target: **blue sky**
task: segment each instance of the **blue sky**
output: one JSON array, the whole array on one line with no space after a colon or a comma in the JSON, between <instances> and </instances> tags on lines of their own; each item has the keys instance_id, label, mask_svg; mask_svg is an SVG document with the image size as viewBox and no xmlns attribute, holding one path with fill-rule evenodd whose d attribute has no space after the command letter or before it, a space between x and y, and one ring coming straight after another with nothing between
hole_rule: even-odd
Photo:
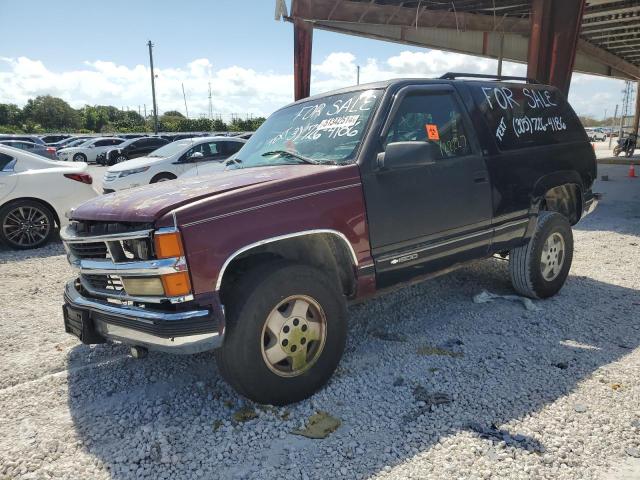
<instances>
[{"instance_id":1,"label":"blue sky","mask_svg":"<svg viewBox=\"0 0 640 480\"><path fill-rule=\"evenodd\" d=\"M227 115L231 113L267 114L292 99L292 25L274 20L274 0L233 1L229 0L185 0L181 2L138 0L111 0L107 2L24 0L0 0L0 16L3 20L3 40L0 46L0 101L22 104L35 95L48 93L62 97L76 107L86 104L110 104L135 109L151 103L146 42L150 38L155 44L154 58L158 73L158 110L184 109L181 86L184 82L190 113L194 116L208 112L208 82L214 90L214 111ZM316 30L314 34L312 91L319 92L355 83L355 65L362 65L362 82L398 76L434 76L450 69L494 72L495 61L343 35ZM602 117L605 108L612 112L620 98L623 82L575 74L570 99L578 112ZM522 65L508 65L506 72L524 72Z\"/></svg>"}]
</instances>

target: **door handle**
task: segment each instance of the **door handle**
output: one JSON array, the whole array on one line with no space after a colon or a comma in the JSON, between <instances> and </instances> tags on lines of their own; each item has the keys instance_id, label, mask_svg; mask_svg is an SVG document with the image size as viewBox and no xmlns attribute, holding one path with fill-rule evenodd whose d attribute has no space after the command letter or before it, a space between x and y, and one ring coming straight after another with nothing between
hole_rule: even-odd
<instances>
[{"instance_id":1,"label":"door handle","mask_svg":"<svg viewBox=\"0 0 640 480\"><path fill-rule=\"evenodd\" d=\"M486 171L475 171L473 175L473 179L474 183L478 184L487 183L488 181L488 176Z\"/></svg>"}]
</instances>

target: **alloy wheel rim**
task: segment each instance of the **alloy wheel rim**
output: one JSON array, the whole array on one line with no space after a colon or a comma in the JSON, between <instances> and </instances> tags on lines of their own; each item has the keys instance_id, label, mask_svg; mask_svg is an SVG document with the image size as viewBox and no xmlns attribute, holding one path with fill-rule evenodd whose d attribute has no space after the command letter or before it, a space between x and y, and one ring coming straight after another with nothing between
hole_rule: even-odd
<instances>
[{"instance_id":1,"label":"alloy wheel rim","mask_svg":"<svg viewBox=\"0 0 640 480\"><path fill-rule=\"evenodd\" d=\"M540 268L543 278L547 281L553 281L559 275L565 260L565 244L563 236L559 232L554 232L548 237L543 246L540 262Z\"/></svg>"},{"instance_id":2,"label":"alloy wheel rim","mask_svg":"<svg viewBox=\"0 0 640 480\"><path fill-rule=\"evenodd\" d=\"M26 207L18 207L11 211L5 216L2 226L4 236L7 240L15 245L26 247L36 245L44 240L49 233L51 226L45 213L39 208L30 206Z\"/></svg>"},{"instance_id":3,"label":"alloy wheel rim","mask_svg":"<svg viewBox=\"0 0 640 480\"><path fill-rule=\"evenodd\" d=\"M294 295L283 300L270 312L263 327L261 339L261 351L264 362L271 371L282 377L294 377L300 375L309 369L315 364L322 353L326 339L326 316L321 306L311 297L304 295Z\"/></svg>"},{"instance_id":4,"label":"alloy wheel rim","mask_svg":"<svg viewBox=\"0 0 640 480\"><path fill-rule=\"evenodd\" d=\"M119 164L120 163L126 160L126 157L121 155L116 158L116 160Z\"/></svg>"}]
</instances>

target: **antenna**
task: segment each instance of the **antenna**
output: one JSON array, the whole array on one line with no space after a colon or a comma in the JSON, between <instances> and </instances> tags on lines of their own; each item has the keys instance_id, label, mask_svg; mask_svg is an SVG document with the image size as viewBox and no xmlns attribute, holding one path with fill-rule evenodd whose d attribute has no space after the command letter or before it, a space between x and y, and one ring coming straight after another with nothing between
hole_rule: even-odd
<instances>
[{"instance_id":1,"label":"antenna","mask_svg":"<svg viewBox=\"0 0 640 480\"><path fill-rule=\"evenodd\" d=\"M184 83L182 83L183 98L184 100L186 115L187 120L189 117L187 104L185 91L184 87Z\"/></svg>"}]
</instances>

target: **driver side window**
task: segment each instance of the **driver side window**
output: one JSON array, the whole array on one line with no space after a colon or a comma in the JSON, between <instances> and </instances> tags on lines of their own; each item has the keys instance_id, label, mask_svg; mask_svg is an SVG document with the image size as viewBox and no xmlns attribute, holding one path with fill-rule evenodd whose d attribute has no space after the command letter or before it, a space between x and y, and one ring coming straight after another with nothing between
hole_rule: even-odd
<instances>
[{"instance_id":1,"label":"driver side window","mask_svg":"<svg viewBox=\"0 0 640 480\"><path fill-rule=\"evenodd\" d=\"M419 93L408 95L404 98L386 138L385 145L389 143L413 141L427 142L437 145L440 159L459 157L470 154L471 150L463 123L461 113L456 101L450 93Z\"/></svg>"}]
</instances>

